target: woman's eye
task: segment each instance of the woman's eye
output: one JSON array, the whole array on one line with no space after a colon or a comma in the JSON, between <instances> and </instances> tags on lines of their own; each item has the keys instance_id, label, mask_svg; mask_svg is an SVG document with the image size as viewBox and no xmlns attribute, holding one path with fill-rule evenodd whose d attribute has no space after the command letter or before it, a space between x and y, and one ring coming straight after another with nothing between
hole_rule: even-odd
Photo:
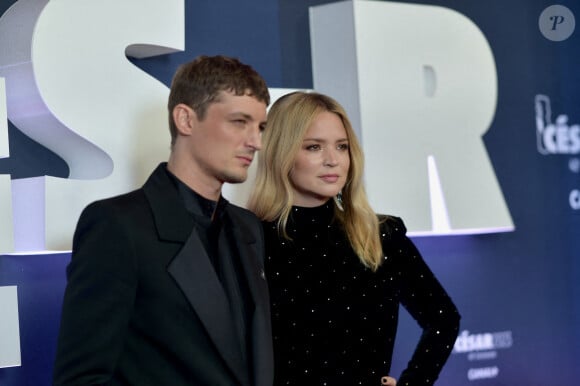
<instances>
[{"instance_id":1,"label":"woman's eye","mask_svg":"<svg viewBox=\"0 0 580 386\"><path fill-rule=\"evenodd\" d=\"M320 149L320 145L316 144L312 144L314 145L308 145L306 148L306 149L311 151L315 151Z\"/></svg>"},{"instance_id":2,"label":"woman's eye","mask_svg":"<svg viewBox=\"0 0 580 386\"><path fill-rule=\"evenodd\" d=\"M339 144L337 147L338 150L347 150L349 149L349 145L346 143L342 144Z\"/></svg>"}]
</instances>

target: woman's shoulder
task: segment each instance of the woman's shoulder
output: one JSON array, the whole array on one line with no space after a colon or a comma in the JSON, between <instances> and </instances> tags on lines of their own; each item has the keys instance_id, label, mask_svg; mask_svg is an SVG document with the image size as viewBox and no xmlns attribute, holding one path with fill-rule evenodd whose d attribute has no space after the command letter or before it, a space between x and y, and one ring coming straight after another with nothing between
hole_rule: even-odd
<instances>
[{"instance_id":1,"label":"woman's shoulder","mask_svg":"<svg viewBox=\"0 0 580 386\"><path fill-rule=\"evenodd\" d=\"M407 230L403 220L399 217L391 215L378 214L379 226L382 239L396 239L405 237Z\"/></svg>"}]
</instances>

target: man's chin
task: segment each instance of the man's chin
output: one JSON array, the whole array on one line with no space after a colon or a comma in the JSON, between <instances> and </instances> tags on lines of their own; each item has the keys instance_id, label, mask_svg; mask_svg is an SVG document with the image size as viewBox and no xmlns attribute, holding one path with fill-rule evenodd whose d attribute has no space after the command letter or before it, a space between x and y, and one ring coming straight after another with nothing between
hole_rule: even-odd
<instances>
[{"instance_id":1,"label":"man's chin","mask_svg":"<svg viewBox=\"0 0 580 386\"><path fill-rule=\"evenodd\" d=\"M225 183L236 184L245 182L247 179L247 173L241 173L239 174L229 174L224 176L223 180Z\"/></svg>"}]
</instances>

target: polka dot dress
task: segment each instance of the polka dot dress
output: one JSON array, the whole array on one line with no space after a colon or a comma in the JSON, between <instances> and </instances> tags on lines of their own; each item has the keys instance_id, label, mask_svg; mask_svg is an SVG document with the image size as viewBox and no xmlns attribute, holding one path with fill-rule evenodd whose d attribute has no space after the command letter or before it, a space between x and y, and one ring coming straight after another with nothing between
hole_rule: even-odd
<instances>
[{"instance_id":1,"label":"polka dot dress","mask_svg":"<svg viewBox=\"0 0 580 386\"><path fill-rule=\"evenodd\" d=\"M451 351L458 332L459 315L453 303L427 266L413 244L405 235L406 230L400 219L389 217L381 225L381 235L385 260L376 273L365 267L352 250L341 227L333 218L334 204L330 201L325 205L314 208L293 207L286 229L292 241L279 236L275 222L264 222L266 241L266 272L270 290L275 359L275 385L299 385L304 386L327 385L380 385L381 376L390 375L399 378L398 385L432 385ZM389 374L398 318L399 303L404 305L424 331L407 369L399 376Z\"/></svg>"}]
</instances>

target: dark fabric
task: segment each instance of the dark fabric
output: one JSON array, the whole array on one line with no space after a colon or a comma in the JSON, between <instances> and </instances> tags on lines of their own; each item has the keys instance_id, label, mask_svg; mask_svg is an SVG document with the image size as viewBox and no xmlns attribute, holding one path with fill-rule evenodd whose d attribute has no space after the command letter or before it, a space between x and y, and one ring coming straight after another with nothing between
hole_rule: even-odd
<instances>
[{"instance_id":1,"label":"dark fabric","mask_svg":"<svg viewBox=\"0 0 580 386\"><path fill-rule=\"evenodd\" d=\"M187 211L177 189L162 164L156 169L142 189L123 195L91 204L82 213L74 235L72 260L67 269L68 284L65 294L54 374L54 385L152 385L245 385L268 386L272 384L272 353L267 286L263 276L263 235L258 220L248 211L230 204L225 207L223 216L246 281L250 300L256 306L250 309L252 363L256 368L248 369L239 342L228 299L205 250L195 220Z\"/></svg>"},{"instance_id":2,"label":"dark fabric","mask_svg":"<svg viewBox=\"0 0 580 386\"><path fill-rule=\"evenodd\" d=\"M403 304L424 331L406 370L398 379L398 386L413 385L432 385L451 351L458 332L460 317L454 304L432 273L411 241L405 236L406 230L401 219L390 217L381 225L381 236L385 260L376 273L364 267L350 246L342 229L333 219L334 203L330 202L323 206L315 208L293 208L287 226L288 233L292 241L280 238L274 222L263 222L266 239L266 274L269 281L275 354L275 385L380 385L381 376L390 375L391 361L398 319L399 304Z\"/></svg>"},{"instance_id":3,"label":"dark fabric","mask_svg":"<svg viewBox=\"0 0 580 386\"><path fill-rule=\"evenodd\" d=\"M199 229L199 235L202 242L228 298L241 349L248 368L252 368L249 363L251 350L249 336L250 317L254 307L236 248L235 241L228 229L228 225L224 226L224 215L228 202L222 195L217 202L204 198L170 173L168 172L184 201L187 211L194 216L195 224ZM224 231L223 240L220 240L220 235Z\"/></svg>"},{"instance_id":4,"label":"dark fabric","mask_svg":"<svg viewBox=\"0 0 580 386\"><path fill-rule=\"evenodd\" d=\"M216 202L205 198L195 192L170 172L166 171L168 175L177 189L184 203L186 209L193 217L194 221L194 225L198 230L198 234L211 261L219 276L219 270L217 256L217 238L221 227L224 210L227 205L227 201L222 197L219 198L222 203L217 217L218 221L212 221L217 206Z\"/></svg>"},{"instance_id":5,"label":"dark fabric","mask_svg":"<svg viewBox=\"0 0 580 386\"><path fill-rule=\"evenodd\" d=\"M246 279L245 279L239 257L235 248L234 240L226 225L223 231L224 235L223 240L218 240L217 246L219 266L219 277L228 298L233 320L236 327L237 336L240 344L240 348L248 369L252 369L251 360L251 343L249 326L254 306L250 297Z\"/></svg>"}]
</instances>

